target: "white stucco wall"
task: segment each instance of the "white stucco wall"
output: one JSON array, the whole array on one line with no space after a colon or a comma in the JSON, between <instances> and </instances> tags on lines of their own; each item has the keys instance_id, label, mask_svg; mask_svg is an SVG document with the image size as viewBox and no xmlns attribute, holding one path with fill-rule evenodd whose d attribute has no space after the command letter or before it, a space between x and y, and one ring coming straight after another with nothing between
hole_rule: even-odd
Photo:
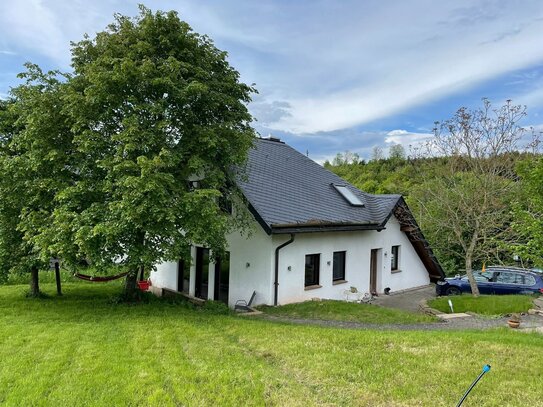
<instances>
[{"instance_id":1,"label":"white stucco wall","mask_svg":"<svg viewBox=\"0 0 543 407\"><path fill-rule=\"evenodd\" d=\"M227 236L228 248L230 254L229 306L233 307L238 299L248 301L255 290L257 294L252 305L273 304L273 264L274 248L272 244L272 240L255 221L252 226L252 234L248 237L239 233L233 233Z\"/></svg>"},{"instance_id":2,"label":"white stucco wall","mask_svg":"<svg viewBox=\"0 0 543 407\"><path fill-rule=\"evenodd\" d=\"M314 297L332 299L345 299L344 291L353 286L363 293L369 292L370 270L370 258L372 249L380 249L378 261L377 292L382 293L385 287L389 287L392 291L396 291L424 285L430 282L427 271L404 233L400 231L400 225L393 216L387 224L387 228L380 232L370 231L317 233L297 234L293 243L280 251L279 272L279 304L283 304L308 300ZM305 270L305 255L320 253L320 275L319 282L320 288L306 290L304 286ZM332 279L333 267L333 251L346 251L345 283L334 284ZM400 272L391 273L390 254L392 245L400 245ZM273 236L274 248L286 239L282 236Z\"/></svg>"},{"instance_id":3,"label":"white stucco wall","mask_svg":"<svg viewBox=\"0 0 543 407\"><path fill-rule=\"evenodd\" d=\"M177 290L178 285L177 284L178 275L177 270L178 266L177 262L165 262L157 265L156 270L150 272L150 278L152 282L153 287L158 288L167 288L173 290Z\"/></svg>"},{"instance_id":4,"label":"white stucco wall","mask_svg":"<svg viewBox=\"0 0 543 407\"><path fill-rule=\"evenodd\" d=\"M391 217L383 231L364 231L297 234L293 243L281 249L279 265L279 289L278 304L284 304L308 300L314 297L330 299L345 299L344 291L353 286L363 293L369 291L370 269L370 257L372 249L380 249L378 261L377 292L382 293L387 286L392 292L429 284L429 276L422 262L404 233L400 231L400 226L396 218ZM275 248L288 240L291 235L280 235L268 236L258 224L254 221L252 234L248 237L239 233L232 233L227 238L230 255L229 306L233 307L237 300L249 300L253 291L258 292L253 305L274 303L274 260ZM177 290L177 262L167 262L157 266L157 270L151 273L151 278L155 287ZM305 268L305 255L320 253L320 269L319 288L308 290L304 288ZM345 283L334 284L332 279L333 265L333 255L334 251L346 251ZM391 273L390 254L393 245L400 245L399 272ZM190 292L194 296L194 262L192 262ZM210 272L209 285L211 299L214 273Z\"/></svg>"},{"instance_id":5,"label":"white stucco wall","mask_svg":"<svg viewBox=\"0 0 543 407\"><path fill-rule=\"evenodd\" d=\"M395 217L391 217L386 226L388 228L380 233L383 233L389 243L388 247L382 246L389 253L384 264L380 291L383 291L385 287L390 287L392 291L397 291L429 284L430 280L427 270L404 232L401 232L399 223ZM393 245L400 245L400 251L399 272L395 273L391 272L390 252Z\"/></svg>"}]
</instances>

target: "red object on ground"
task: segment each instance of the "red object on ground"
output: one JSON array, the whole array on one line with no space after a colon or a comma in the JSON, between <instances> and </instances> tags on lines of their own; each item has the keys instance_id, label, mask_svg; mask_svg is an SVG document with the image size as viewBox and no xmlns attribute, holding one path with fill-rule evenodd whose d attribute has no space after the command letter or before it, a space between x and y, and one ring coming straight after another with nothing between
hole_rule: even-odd
<instances>
[{"instance_id":1,"label":"red object on ground","mask_svg":"<svg viewBox=\"0 0 543 407\"><path fill-rule=\"evenodd\" d=\"M149 288L151 285L150 281L147 280L137 281L140 290L145 291L149 290Z\"/></svg>"}]
</instances>

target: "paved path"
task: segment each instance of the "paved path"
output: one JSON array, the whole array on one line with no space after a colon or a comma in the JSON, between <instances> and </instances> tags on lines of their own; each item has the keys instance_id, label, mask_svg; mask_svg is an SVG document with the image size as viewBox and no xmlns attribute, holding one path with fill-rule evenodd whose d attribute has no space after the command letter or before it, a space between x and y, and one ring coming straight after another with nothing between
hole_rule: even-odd
<instances>
[{"instance_id":1,"label":"paved path","mask_svg":"<svg viewBox=\"0 0 543 407\"><path fill-rule=\"evenodd\" d=\"M377 305L389 308L395 308L415 312L420 312L419 304L421 301L436 297L435 290L435 285L430 285L415 289L396 293L393 292L389 295L382 294L372 300L371 303Z\"/></svg>"}]
</instances>

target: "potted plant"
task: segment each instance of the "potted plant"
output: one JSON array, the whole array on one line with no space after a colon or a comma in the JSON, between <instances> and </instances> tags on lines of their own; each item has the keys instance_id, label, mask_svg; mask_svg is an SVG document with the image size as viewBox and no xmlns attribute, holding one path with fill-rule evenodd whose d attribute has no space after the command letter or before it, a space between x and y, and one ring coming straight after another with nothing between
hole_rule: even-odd
<instances>
[{"instance_id":1,"label":"potted plant","mask_svg":"<svg viewBox=\"0 0 543 407\"><path fill-rule=\"evenodd\" d=\"M520 324L521 320L520 314L518 313L512 313L509 318L507 322L510 327L513 328L518 328Z\"/></svg>"}]
</instances>

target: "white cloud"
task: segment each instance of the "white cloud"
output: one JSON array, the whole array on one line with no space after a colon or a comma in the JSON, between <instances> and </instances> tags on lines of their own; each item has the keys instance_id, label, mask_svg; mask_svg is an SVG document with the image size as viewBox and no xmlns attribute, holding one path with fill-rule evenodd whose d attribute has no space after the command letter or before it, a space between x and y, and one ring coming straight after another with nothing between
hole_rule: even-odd
<instances>
[{"instance_id":1,"label":"white cloud","mask_svg":"<svg viewBox=\"0 0 543 407\"><path fill-rule=\"evenodd\" d=\"M302 92L290 98L283 98L292 106L291 115L276 122L273 127L298 133L303 132L328 131L362 124L469 88L502 74L534 65L543 60L543 48L540 43L543 36L543 24L538 20L542 15L541 7L533 3L531 7L504 6L502 10L496 10L492 18L482 14L476 23L469 24L471 16L466 11L466 18L450 21L449 16L459 13L449 8L442 2L436 7L430 7L422 2L415 4L406 1L405 6L391 7L389 2L385 8L388 13L386 18L378 11L368 17L387 23L379 28L367 25L368 19L362 19L357 26L350 26L352 38L360 38L359 42L342 43L341 29L331 26L329 34L338 40L332 51L321 49L322 60L314 66L316 70L324 69L319 80L314 82L326 90L325 95L318 91ZM346 75L354 78L345 86L337 82L345 80ZM330 61L338 66L335 70Z\"/></svg>"},{"instance_id":2,"label":"white cloud","mask_svg":"<svg viewBox=\"0 0 543 407\"><path fill-rule=\"evenodd\" d=\"M70 63L70 41L80 41L86 31L91 34L104 29L108 22L112 22L112 16L115 11L116 2L74 0L70 1L18 0L0 2L0 47L11 50L17 49L17 53L30 60L35 59L36 54L49 58L54 64L63 69L67 68Z\"/></svg>"},{"instance_id":3,"label":"white cloud","mask_svg":"<svg viewBox=\"0 0 543 407\"><path fill-rule=\"evenodd\" d=\"M31 49L35 49L56 59L62 59L62 52L66 50L67 44L63 39L60 19L40 0L3 2L0 11L0 22L2 27L4 27L2 34L6 43L15 42L20 46Z\"/></svg>"},{"instance_id":4,"label":"white cloud","mask_svg":"<svg viewBox=\"0 0 543 407\"><path fill-rule=\"evenodd\" d=\"M530 109L530 106L539 106L543 104L543 80L540 84L533 84L531 89L522 94L518 95L513 99L514 101L525 105Z\"/></svg>"},{"instance_id":5,"label":"white cloud","mask_svg":"<svg viewBox=\"0 0 543 407\"><path fill-rule=\"evenodd\" d=\"M403 1L371 2L322 0L318 2L300 0L295 2L235 0L204 2L192 0L156 0L147 5L155 9L177 9L181 18L187 20L196 31L210 35L220 48L229 50L231 63L240 71L245 82L256 83L261 95L251 108L261 124L268 128L296 134L328 132L360 125L467 90L502 74L530 67L543 61L543 11L540 0L527 0L520 6L513 2L457 0L453 2ZM81 0L18 0L0 2L0 48L31 56L33 52L48 57L64 69L69 65L69 40L80 40L85 31L92 35L112 21L114 12L133 15L137 13L137 0L96 0L92 2ZM543 103L542 86L529 89L513 100L528 104Z\"/></svg>"},{"instance_id":6,"label":"white cloud","mask_svg":"<svg viewBox=\"0 0 543 407\"><path fill-rule=\"evenodd\" d=\"M409 147L411 145L420 144L425 142L429 140L433 137L433 133L421 133L411 132L404 130L393 130L388 132L385 138L385 142L388 144L400 144L405 147Z\"/></svg>"}]
</instances>

